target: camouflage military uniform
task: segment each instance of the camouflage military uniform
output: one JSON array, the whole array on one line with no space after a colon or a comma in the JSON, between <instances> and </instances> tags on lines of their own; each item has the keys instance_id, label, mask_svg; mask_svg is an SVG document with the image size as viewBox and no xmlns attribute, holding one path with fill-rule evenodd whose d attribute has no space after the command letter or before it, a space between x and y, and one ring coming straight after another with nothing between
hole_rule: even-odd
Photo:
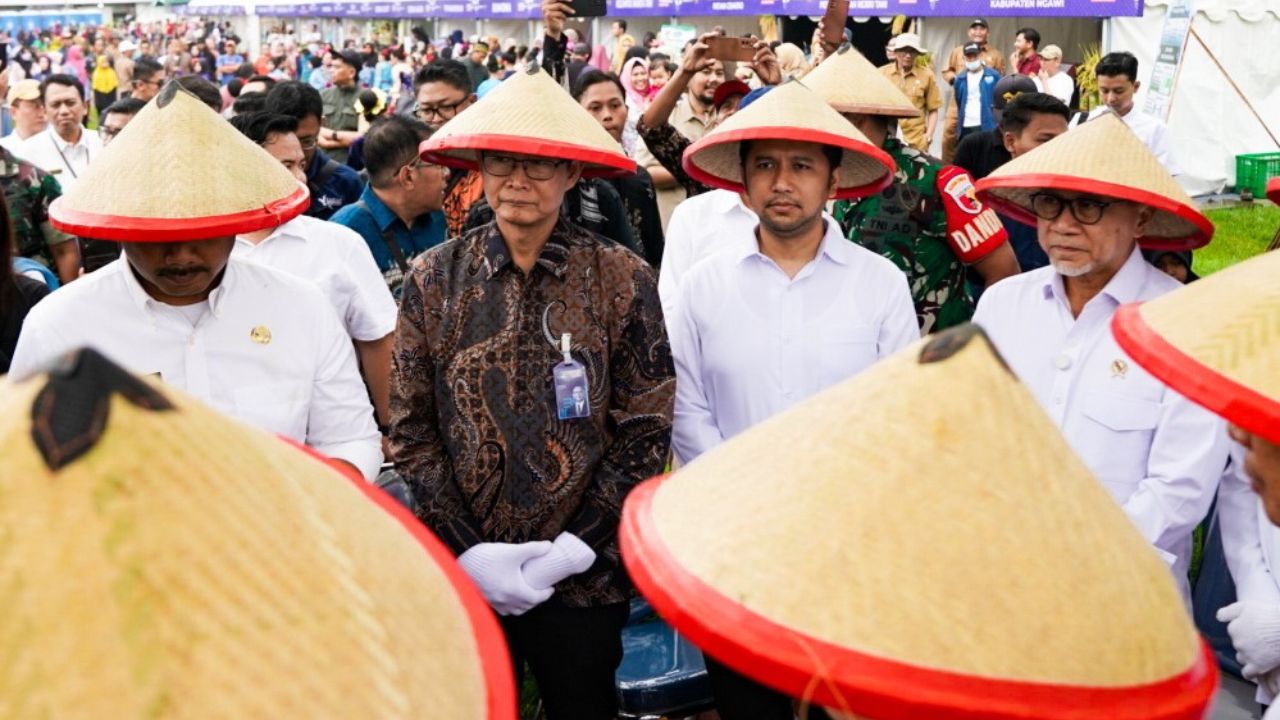
<instances>
[{"instance_id":1,"label":"camouflage military uniform","mask_svg":"<svg viewBox=\"0 0 1280 720\"><path fill-rule=\"evenodd\" d=\"M50 204L61 195L60 185L53 176L16 157L5 149L0 148L0 182L15 233L17 256L34 259L57 273L50 247L74 238L53 228L49 221L48 210Z\"/></svg>"},{"instance_id":2,"label":"camouflage military uniform","mask_svg":"<svg viewBox=\"0 0 1280 720\"><path fill-rule=\"evenodd\" d=\"M856 200L843 200L836 203L834 214L849 240L892 260L907 276L922 333L934 332L968 321L974 312L975 303L967 288L965 268L946 240L947 218L938 195L936 176L940 166L937 160L890 137L882 147L894 160L897 167L894 182L880 194Z\"/></svg>"}]
</instances>

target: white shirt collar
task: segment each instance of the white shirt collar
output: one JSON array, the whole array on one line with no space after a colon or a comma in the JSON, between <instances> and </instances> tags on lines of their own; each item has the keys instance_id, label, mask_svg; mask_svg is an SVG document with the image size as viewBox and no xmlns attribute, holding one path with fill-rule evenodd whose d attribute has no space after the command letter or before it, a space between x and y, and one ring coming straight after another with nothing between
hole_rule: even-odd
<instances>
[{"instance_id":1,"label":"white shirt collar","mask_svg":"<svg viewBox=\"0 0 1280 720\"><path fill-rule=\"evenodd\" d=\"M123 257L119 260L122 264L121 271L124 278L124 282L131 301L138 309L149 313L155 305L164 304L149 295L138 279L127 257ZM229 258L220 285L210 293L208 300L210 311L215 317L220 317L223 302L229 288L234 282L236 275L235 260Z\"/></svg>"},{"instance_id":2,"label":"white shirt collar","mask_svg":"<svg viewBox=\"0 0 1280 720\"><path fill-rule=\"evenodd\" d=\"M806 267L824 258L841 265L847 265L851 264L853 250L842 235L838 223L824 218L824 235L815 258ZM753 237L751 243L744 243L738 250L738 261L741 262L751 257L758 257L769 262L773 262L760 252L758 237Z\"/></svg>"},{"instance_id":3,"label":"white shirt collar","mask_svg":"<svg viewBox=\"0 0 1280 720\"><path fill-rule=\"evenodd\" d=\"M242 235L236 235L236 244L248 247L254 247L263 245L279 237L285 236L301 240L307 242L307 233L303 232L302 228L301 216L300 216L278 226L266 237L258 243L251 242Z\"/></svg>"},{"instance_id":4,"label":"white shirt collar","mask_svg":"<svg viewBox=\"0 0 1280 720\"><path fill-rule=\"evenodd\" d=\"M71 143L64 140L57 132L52 121L47 126L46 131L49 135L55 147L64 153L70 149L80 147L85 145L86 134L90 131L82 126L79 141L75 143Z\"/></svg>"},{"instance_id":5,"label":"white shirt collar","mask_svg":"<svg viewBox=\"0 0 1280 720\"><path fill-rule=\"evenodd\" d=\"M1109 297L1118 305L1139 301L1141 291L1145 283L1146 262L1139 247L1136 245L1128 258L1099 294ZM1058 298L1065 303L1067 299L1062 275L1055 271L1048 278L1043 286L1043 294L1046 299Z\"/></svg>"}]
</instances>

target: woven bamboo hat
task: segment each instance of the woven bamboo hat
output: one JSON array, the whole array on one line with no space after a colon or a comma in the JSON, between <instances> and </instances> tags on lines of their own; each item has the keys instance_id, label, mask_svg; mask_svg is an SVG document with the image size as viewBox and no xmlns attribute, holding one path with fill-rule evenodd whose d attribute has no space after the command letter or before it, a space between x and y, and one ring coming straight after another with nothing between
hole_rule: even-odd
<instances>
[{"instance_id":1,"label":"woven bamboo hat","mask_svg":"<svg viewBox=\"0 0 1280 720\"><path fill-rule=\"evenodd\" d=\"M545 72L535 66L527 72L515 74L501 83L480 102L475 103L449 121L419 147L424 160L467 169L478 169L480 151L500 151L583 162L583 176L617 176L635 173L635 164L604 128Z\"/></svg>"},{"instance_id":2,"label":"woven bamboo hat","mask_svg":"<svg viewBox=\"0 0 1280 720\"><path fill-rule=\"evenodd\" d=\"M1117 116L1108 112L1003 165L977 183L980 198L1016 220L1035 226L1037 217L1030 211L1031 195L1040 190L1055 189L1080 192L1130 201L1152 207L1156 213L1137 242L1142 248L1157 250L1191 250L1208 244L1214 232L1213 224L1198 211L1191 199L1144 144Z\"/></svg>"},{"instance_id":3,"label":"woven bamboo hat","mask_svg":"<svg viewBox=\"0 0 1280 720\"><path fill-rule=\"evenodd\" d=\"M918 117L922 114L900 90L859 52L846 44L835 54L804 76L803 83L839 112L870 114L903 118Z\"/></svg>"},{"instance_id":4,"label":"woven bamboo hat","mask_svg":"<svg viewBox=\"0 0 1280 720\"><path fill-rule=\"evenodd\" d=\"M1269 252L1225 269L1154 300L1122 307L1113 319L1113 331L1119 344L1135 361L1183 395L1249 431L1280 445L1280 335L1274 330L1280 314L1280 288L1274 279L1280 275L1280 252Z\"/></svg>"},{"instance_id":5,"label":"woven bamboo hat","mask_svg":"<svg viewBox=\"0 0 1280 720\"><path fill-rule=\"evenodd\" d=\"M0 634L8 659L0 665L0 717L115 718L446 718L462 720L517 717L510 663L497 621L447 550L403 509L378 489L269 434L220 416L181 392L129 375L96 354L85 350L59 369L25 383L0 385L0 535Z\"/></svg>"},{"instance_id":6,"label":"woven bamboo hat","mask_svg":"<svg viewBox=\"0 0 1280 720\"><path fill-rule=\"evenodd\" d=\"M626 500L620 532L622 555L632 579L663 617L719 661L782 692L866 719L1199 719L1216 686L1217 666L1191 624L1169 571L1110 496L1076 457L1027 389L1016 381L979 330L969 324L935 335L717 447L672 475L643 483Z\"/></svg>"},{"instance_id":7,"label":"woven bamboo hat","mask_svg":"<svg viewBox=\"0 0 1280 720\"><path fill-rule=\"evenodd\" d=\"M686 150L683 157L684 168L692 177L705 184L738 192L744 192L739 144L748 140L791 140L824 144L843 149L840 184L834 195L838 198L861 197L880 191L891 182L896 168L893 160L801 82L794 80L774 88L744 109L740 110Z\"/></svg>"},{"instance_id":8,"label":"woven bamboo hat","mask_svg":"<svg viewBox=\"0 0 1280 720\"><path fill-rule=\"evenodd\" d=\"M275 227L302 213L308 207L309 193L283 166L177 83L171 82L138 113L122 133L93 161L83 178L49 208L52 225L74 235L122 241L145 242L183 241L222 237ZM176 180L175 173L191 167L203 168L201 173Z\"/></svg>"}]
</instances>

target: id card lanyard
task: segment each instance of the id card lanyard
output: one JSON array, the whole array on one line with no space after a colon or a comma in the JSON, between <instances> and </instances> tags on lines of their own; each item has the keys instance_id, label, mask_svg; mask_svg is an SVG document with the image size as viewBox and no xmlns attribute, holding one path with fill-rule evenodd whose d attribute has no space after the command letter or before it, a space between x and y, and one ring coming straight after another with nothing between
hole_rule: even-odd
<instances>
[{"instance_id":1,"label":"id card lanyard","mask_svg":"<svg viewBox=\"0 0 1280 720\"><path fill-rule=\"evenodd\" d=\"M565 421L590 417L590 396L587 376L584 366L574 360L571 355L571 333L562 333L560 340L560 348L564 360L553 368L553 382L555 391L558 420Z\"/></svg>"}]
</instances>

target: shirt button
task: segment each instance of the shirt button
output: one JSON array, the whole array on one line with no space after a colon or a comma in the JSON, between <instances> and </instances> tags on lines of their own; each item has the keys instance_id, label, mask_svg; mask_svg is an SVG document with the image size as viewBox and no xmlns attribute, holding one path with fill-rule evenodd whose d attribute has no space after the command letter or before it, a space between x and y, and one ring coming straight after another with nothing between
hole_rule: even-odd
<instances>
[{"instance_id":1,"label":"shirt button","mask_svg":"<svg viewBox=\"0 0 1280 720\"><path fill-rule=\"evenodd\" d=\"M1066 370L1071 367L1072 363L1071 357L1064 353L1057 356L1054 361L1055 367L1060 370Z\"/></svg>"}]
</instances>

